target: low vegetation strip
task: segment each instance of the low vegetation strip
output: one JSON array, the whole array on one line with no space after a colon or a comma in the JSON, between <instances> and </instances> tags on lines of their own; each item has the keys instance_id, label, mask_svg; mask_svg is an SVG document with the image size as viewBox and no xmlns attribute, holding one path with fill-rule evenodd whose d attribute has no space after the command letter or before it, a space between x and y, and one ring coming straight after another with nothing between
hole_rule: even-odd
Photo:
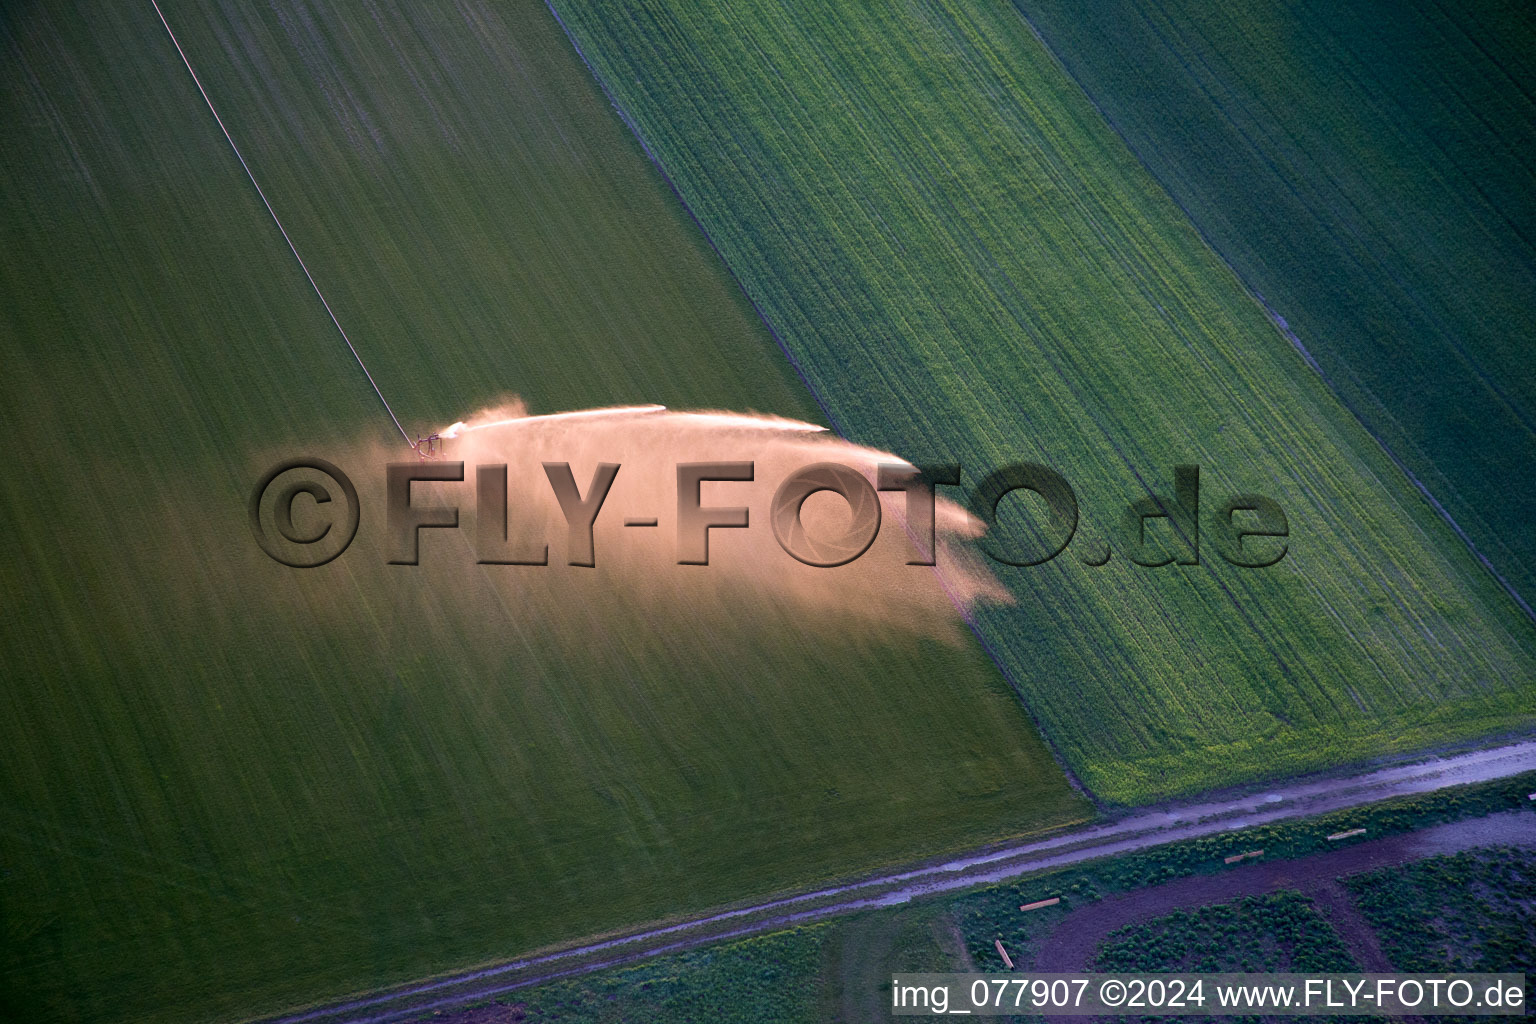
<instances>
[{"instance_id":1,"label":"low vegetation strip","mask_svg":"<svg viewBox=\"0 0 1536 1024\"><path fill-rule=\"evenodd\" d=\"M964 468L968 482L1015 460L1050 464L1071 481L1083 509L1075 547L1046 566L1005 570L1016 603L979 612L979 631L1071 767L1100 798L1124 804L1530 724L1535 675L1529 623L1304 361L1008 4L833 5L792 14L768 2L691 3L651 0L617 6L554 0L568 31L805 374L837 426L857 441ZM1235 570L1216 559L1153 570L1130 565L1115 525L1129 500L1172 492L1173 465L1199 463L1203 497L1258 490L1277 498L1291 520L1290 554L1270 571ZM1005 508L1000 544L1026 541L1023 502ZM1106 567L1093 568L1104 543L1119 550Z\"/></svg>"}]
</instances>

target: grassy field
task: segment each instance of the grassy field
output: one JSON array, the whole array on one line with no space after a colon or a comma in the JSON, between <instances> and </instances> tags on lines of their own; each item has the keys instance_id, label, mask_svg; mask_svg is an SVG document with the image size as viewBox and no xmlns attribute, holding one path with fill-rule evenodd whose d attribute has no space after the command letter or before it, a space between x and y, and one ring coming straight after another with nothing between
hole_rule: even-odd
<instances>
[{"instance_id":1,"label":"grassy field","mask_svg":"<svg viewBox=\"0 0 1536 1024\"><path fill-rule=\"evenodd\" d=\"M1536 857L1527 849L1495 847L1424 859L1399 870L1381 870L1344 879L1366 920L1381 938L1383 950L1396 969L1415 972L1502 972L1529 968L1536 943Z\"/></svg>"},{"instance_id":2,"label":"grassy field","mask_svg":"<svg viewBox=\"0 0 1536 1024\"><path fill-rule=\"evenodd\" d=\"M1126 803L1346 762L1531 724L1536 700L1532 626L1296 351L1008 4L835 5L793 15L770 3L641 2L620 7L556 0L564 24L818 393L835 424L856 440L924 459L961 462L969 484L1009 461L1051 464L1074 486L1083 512L1076 543L1048 566L1003 570L1017 604L980 613L980 629L1056 746L1098 796ZM1116 525L1125 506L1150 492L1170 495L1175 463L1198 463L1204 510L1231 493L1259 491L1277 500L1290 518L1289 556L1275 569L1233 569L1206 548L1200 565L1147 569L1129 564ZM1022 535L1023 504L1005 513L1004 535ZM1107 542L1119 552L1105 568L1090 568Z\"/></svg>"},{"instance_id":3,"label":"grassy field","mask_svg":"<svg viewBox=\"0 0 1536 1024\"><path fill-rule=\"evenodd\" d=\"M374 457L400 440L251 190L148 6L44 4L0 14L0 239L0 428L12 442L0 499L9 539L0 586L0 1018L28 1020L227 1020L520 952L547 943L1073 819L1084 815L1010 690L976 647L806 622L765 601L695 622L687 608L551 618L548 609L507 603L507 590L444 539L415 571L385 567ZM771 339L538 3L320 13L307 6L170 3L164 8L260 179L408 430L436 427L513 392L538 412L635 401L819 415ZM355 473L367 499L358 543L323 570L289 571L260 555L244 519L249 488L279 457L330 456Z\"/></svg>"},{"instance_id":4,"label":"grassy field","mask_svg":"<svg viewBox=\"0 0 1536 1024\"><path fill-rule=\"evenodd\" d=\"M1536 602L1536 494L1511 484L1536 474L1536 370L1529 355L1536 336L1536 29L1526 6L1504 0L1319 3L1096 3L1089 8L1050 0L1018 0L1016 6L1215 248L1294 330L1341 397L1431 490L1528 604Z\"/></svg>"}]
</instances>

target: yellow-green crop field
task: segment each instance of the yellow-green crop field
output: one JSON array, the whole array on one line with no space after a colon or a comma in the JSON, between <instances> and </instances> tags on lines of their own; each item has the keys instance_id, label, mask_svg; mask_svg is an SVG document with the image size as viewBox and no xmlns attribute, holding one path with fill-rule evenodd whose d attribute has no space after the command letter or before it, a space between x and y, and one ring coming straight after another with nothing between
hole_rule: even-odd
<instances>
[{"instance_id":1,"label":"yellow-green crop field","mask_svg":"<svg viewBox=\"0 0 1536 1024\"><path fill-rule=\"evenodd\" d=\"M1081 818L1087 805L1069 790L1011 690L979 649L878 630L833 633L759 602L713 633L692 627L688 608L567 622L576 644L531 609L505 605L472 560L437 546L417 571L385 566L382 505L370 501L354 549L321 570L287 570L258 552L245 519L246 498L261 472L288 455L332 457L376 494L383 469L343 456L401 441L250 187L148 4L12 4L0 17L0 429L9 441L0 504L8 538L0 572L0 1019L21 1021L212 1020L244 1018ZM540 412L632 401L820 416L771 338L539 4L275 6L174 2L161 4L224 118L371 370L409 429L436 428L512 393Z\"/></svg>"},{"instance_id":2,"label":"yellow-green crop field","mask_svg":"<svg viewBox=\"0 0 1536 1024\"><path fill-rule=\"evenodd\" d=\"M1056 748L1097 796L1122 804L1319 768L1530 726L1536 707L1533 624L1306 361L1009 3L832 4L793 9L771 2L554 2L568 31L820 396L834 424L855 440L937 462L961 462L969 482L1009 462L1051 465L1074 486L1083 512L1073 550L1045 566L1002 571L1017 604L981 611L978 628ZM1199 465L1202 503L1253 491L1277 500L1290 520L1289 555L1273 569L1239 569L1205 552L1200 564L1145 569L1120 556L1092 568L1130 500L1172 492L1175 464ZM1530 340L1528 316L1507 324Z\"/></svg>"}]
</instances>

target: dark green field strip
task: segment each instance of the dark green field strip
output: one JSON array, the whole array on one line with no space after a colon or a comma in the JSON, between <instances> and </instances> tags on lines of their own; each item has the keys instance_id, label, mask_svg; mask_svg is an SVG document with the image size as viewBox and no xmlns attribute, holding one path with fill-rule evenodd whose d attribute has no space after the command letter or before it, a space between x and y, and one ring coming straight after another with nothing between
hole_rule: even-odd
<instances>
[{"instance_id":1,"label":"dark green field strip","mask_svg":"<svg viewBox=\"0 0 1536 1024\"><path fill-rule=\"evenodd\" d=\"M1525 5L1486 0L1466 4L1258 2L1216 5L1180 2L1073 5L1050 0L1019 0L1016 4L1137 155L1251 289L1287 322L1348 406L1417 475L1529 605L1536 588L1536 494L1516 483L1536 477L1536 163L1536 24Z\"/></svg>"},{"instance_id":2,"label":"dark green field strip","mask_svg":"<svg viewBox=\"0 0 1536 1024\"><path fill-rule=\"evenodd\" d=\"M208 1020L244 1017L525 951L537 946L1075 819L1083 813L1002 679L976 648L804 622L764 600L733 611L605 607L522 595L516 572L477 571L450 541L427 549L419 572L385 567L379 449L404 455L398 436L271 223L148 5L43 5L0 14L0 430L14 440L0 498L9 541L0 580L0 1018L23 1020ZM316 10L168 3L166 13L257 175L407 429L435 427L513 392L539 411L640 401L818 415L753 311L604 101L543 6ZM322 454L354 474L364 499L363 528L350 552L322 570L293 572L259 554L244 518L250 486L280 457Z\"/></svg>"},{"instance_id":3,"label":"dark green field strip","mask_svg":"<svg viewBox=\"0 0 1536 1024\"><path fill-rule=\"evenodd\" d=\"M1271 571L1236 570L1207 554L1199 568L1138 569L1119 557L1102 570L1082 566L1072 552L1046 567L1006 572L1017 605L980 611L979 628L1073 767L1100 796L1124 802L1310 769L1532 722L1531 627L1304 362L1007 4L840 5L792 12L770 3L598 5L571 0L556 4L574 38L805 373L839 427L855 439L917 458L961 461L969 480L1015 459L1047 462L1068 476L1084 508L1083 540L1105 540L1124 505L1149 490L1170 494L1174 463L1199 463L1205 500L1256 490L1278 499L1291 519L1291 555Z\"/></svg>"}]
</instances>

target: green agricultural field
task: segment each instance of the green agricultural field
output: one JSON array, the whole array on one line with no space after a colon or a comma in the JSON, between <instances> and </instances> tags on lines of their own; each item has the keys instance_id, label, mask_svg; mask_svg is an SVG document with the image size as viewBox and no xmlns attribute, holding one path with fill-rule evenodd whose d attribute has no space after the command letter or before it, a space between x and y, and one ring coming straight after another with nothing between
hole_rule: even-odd
<instances>
[{"instance_id":1,"label":"green agricultural field","mask_svg":"<svg viewBox=\"0 0 1536 1024\"><path fill-rule=\"evenodd\" d=\"M1532 724L1536 701L1533 626L1306 363L1008 3L920 1L903 5L824 5L792 14L774 3L650 1L620 6L556 0L567 29L803 371L837 426L854 439L923 459L961 462L969 482L1013 460L1050 464L1073 484L1083 513L1076 542L1050 565L1002 571L1018 603L978 614L981 632L1057 748L1098 796L1125 803L1333 765ZM1127 503L1150 492L1171 496L1175 464L1199 464L1203 509L1233 493L1258 492L1278 500L1290 520L1289 555L1271 570L1236 569L1215 557L1207 541L1199 566L1131 566L1116 526ZM1026 505L1005 506L1003 534L1016 543ZM1121 546L1109 565L1094 569L1106 543Z\"/></svg>"},{"instance_id":2,"label":"green agricultural field","mask_svg":"<svg viewBox=\"0 0 1536 1024\"><path fill-rule=\"evenodd\" d=\"M1536 492L1517 484L1536 472L1536 164L1536 26L1526 5L1501 0L1319 3L1064 3L1057 0L1018 0L1016 6L1207 239L1307 348L1337 393L1430 490L1529 605L1536 603Z\"/></svg>"},{"instance_id":3,"label":"green agricultural field","mask_svg":"<svg viewBox=\"0 0 1536 1024\"><path fill-rule=\"evenodd\" d=\"M657 918L1083 818L1087 811L1049 758L1012 691L976 646L806 622L765 601L696 620L697 609L631 609L613 616L508 603L508 587L441 537L416 571L385 566L378 450L408 454L227 148L148 4L12 4L0 17L0 420L10 460L0 490L7 539L0 588L0 1019L29 1021L222 1020L267 1013ZM539 4L381 7L164 3L214 99L407 430L430 429L515 392L537 412L637 401L819 416L783 355ZM250 487L280 457L322 454L352 470L365 493L363 531L350 552L321 570L289 571L259 554L244 517Z\"/></svg>"}]
</instances>

